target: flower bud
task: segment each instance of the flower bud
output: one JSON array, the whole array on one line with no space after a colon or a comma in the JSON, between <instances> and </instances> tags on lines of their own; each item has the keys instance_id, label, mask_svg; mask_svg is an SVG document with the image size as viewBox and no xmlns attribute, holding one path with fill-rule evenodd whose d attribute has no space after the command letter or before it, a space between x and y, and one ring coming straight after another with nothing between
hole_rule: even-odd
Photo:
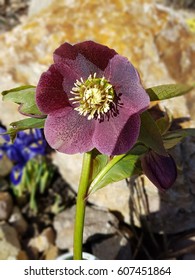
<instances>
[{"instance_id":1,"label":"flower bud","mask_svg":"<svg viewBox=\"0 0 195 280\"><path fill-rule=\"evenodd\" d=\"M148 178L159 190L164 191L168 189L172 186L176 179L177 175L177 170L175 162L173 158L168 154L165 156L160 155L151 150L141 159L141 163L143 171L143 172Z\"/></svg>"}]
</instances>

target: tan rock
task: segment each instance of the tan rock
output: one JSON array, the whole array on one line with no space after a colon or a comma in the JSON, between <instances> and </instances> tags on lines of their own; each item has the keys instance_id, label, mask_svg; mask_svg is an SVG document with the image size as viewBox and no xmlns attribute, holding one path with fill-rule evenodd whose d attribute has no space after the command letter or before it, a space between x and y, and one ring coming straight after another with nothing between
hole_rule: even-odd
<instances>
[{"instance_id":1,"label":"tan rock","mask_svg":"<svg viewBox=\"0 0 195 280\"><path fill-rule=\"evenodd\" d=\"M21 235L25 233L28 227L28 225L22 214L20 210L17 206L15 206L11 215L9 219L9 223L17 230L18 234L22 234Z\"/></svg>"},{"instance_id":2,"label":"tan rock","mask_svg":"<svg viewBox=\"0 0 195 280\"><path fill-rule=\"evenodd\" d=\"M18 255L17 258L17 260L28 260L29 259L27 253L25 251L21 250Z\"/></svg>"},{"instance_id":3,"label":"tan rock","mask_svg":"<svg viewBox=\"0 0 195 280\"><path fill-rule=\"evenodd\" d=\"M0 260L13 260L17 259L18 256L20 251L20 244L18 238L17 233L14 228L9 225L6 223L1 223L0 226Z\"/></svg>"},{"instance_id":4,"label":"tan rock","mask_svg":"<svg viewBox=\"0 0 195 280\"><path fill-rule=\"evenodd\" d=\"M37 252L44 252L49 250L50 246L54 244L54 239L55 237L54 232L52 228L45 228L42 233L39 235L35 237L30 240L28 245L31 247L32 247L37 250L39 251Z\"/></svg>"},{"instance_id":5,"label":"tan rock","mask_svg":"<svg viewBox=\"0 0 195 280\"><path fill-rule=\"evenodd\" d=\"M58 246L52 245L51 245L45 253L45 260L55 260L58 256L58 251L59 251L57 247Z\"/></svg>"},{"instance_id":6,"label":"tan rock","mask_svg":"<svg viewBox=\"0 0 195 280\"><path fill-rule=\"evenodd\" d=\"M3 156L0 161L0 177L4 177L8 175L10 173L13 166L12 162L10 161L6 155L3 155ZM1 142L0 144L1 146Z\"/></svg>"}]
</instances>

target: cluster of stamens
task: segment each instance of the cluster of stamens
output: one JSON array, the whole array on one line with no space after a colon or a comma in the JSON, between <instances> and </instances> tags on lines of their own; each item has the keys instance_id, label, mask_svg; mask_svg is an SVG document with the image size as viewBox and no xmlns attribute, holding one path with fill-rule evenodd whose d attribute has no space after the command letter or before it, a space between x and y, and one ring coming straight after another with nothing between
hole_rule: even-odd
<instances>
[{"instance_id":1,"label":"cluster of stamens","mask_svg":"<svg viewBox=\"0 0 195 280\"><path fill-rule=\"evenodd\" d=\"M114 104L114 99L115 95L114 90L112 86L105 78L105 77L100 78L96 78L96 72L94 75L90 75L86 81L84 81L82 77L74 83L74 87L72 89L71 94L75 96L74 97L69 99L72 101L72 104L78 104L78 106L74 108L75 110L79 112L80 115L87 116L88 120L95 118L99 119L111 109L111 104Z\"/></svg>"}]
</instances>

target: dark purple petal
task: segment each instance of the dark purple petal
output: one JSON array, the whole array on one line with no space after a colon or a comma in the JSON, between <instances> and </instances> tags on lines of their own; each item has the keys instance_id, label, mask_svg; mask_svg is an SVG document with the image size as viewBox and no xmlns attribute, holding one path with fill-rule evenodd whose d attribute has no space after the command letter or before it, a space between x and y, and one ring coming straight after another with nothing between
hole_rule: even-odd
<instances>
[{"instance_id":1,"label":"dark purple petal","mask_svg":"<svg viewBox=\"0 0 195 280\"><path fill-rule=\"evenodd\" d=\"M55 65L51 65L49 69L41 75L39 82L36 89L36 102L41 112L48 114L52 111L62 108L68 105L69 104L67 96L64 91L63 86L63 79L62 75L58 72L54 66Z\"/></svg>"},{"instance_id":2,"label":"dark purple petal","mask_svg":"<svg viewBox=\"0 0 195 280\"><path fill-rule=\"evenodd\" d=\"M60 152L67 153L67 154L82 153L90 150L94 148L92 141L92 137L94 132L94 121L90 121L85 117L79 115L77 111L70 107L66 107L62 109L54 112L49 115L46 120L45 127L45 136L50 146Z\"/></svg>"},{"instance_id":3,"label":"dark purple petal","mask_svg":"<svg viewBox=\"0 0 195 280\"><path fill-rule=\"evenodd\" d=\"M56 67L65 78L66 76L64 68L68 68L69 69L76 74L80 78L82 77L84 80L88 78L90 74L98 73L97 74L97 76L102 76L102 72L98 66L90 61L84 56L79 52L79 48L76 48L76 45L73 46L67 43L63 43L59 48L55 50L54 55L54 62ZM89 53L92 50L88 50Z\"/></svg>"},{"instance_id":4,"label":"dark purple petal","mask_svg":"<svg viewBox=\"0 0 195 280\"><path fill-rule=\"evenodd\" d=\"M145 110L149 105L150 100L148 95L142 86L139 75L137 71L134 67L128 60L127 58L117 55L110 60L110 62L105 70L104 74L106 78L113 86L118 97L120 97L120 102L124 108L128 108L131 110L131 114L139 113Z\"/></svg>"},{"instance_id":5,"label":"dark purple petal","mask_svg":"<svg viewBox=\"0 0 195 280\"><path fill-rule=\"evenodd\" d=\"M59 151L70 154L89 151L95 147L101 152L109 155L113 155L125 153L134 145L139 135L140 121L139 114L149 106L149 98L142 86L138 72L126 58L120 56L113 50L107 47L91 41L87 41L75 45L71 45L67 43L61 45L54 53L54 64L41 77L37 89L36 99L39 108L43 113L48 114L44 129L46 138L50 146ZM113 103L105 104L107 107L99 107L99 111L93 110L94 117L98 115L104 119L100 121L96 119L90 120L86 119L91 112L91 108L87 105L79 104L81 96L76 95L83 94L88 96L89 92L81 93L78 88L86 85L81 85L78 81L86 80L91 74L93 79L95 73L97 78L105 77L115 90L116 96L115 100L117 104L113 105ZM80 114L72 108L79 105ZM82 99L82 102L88 102L89 100ZM118 109L114 113L115 105ZM96 84L100 81L94 79ZM95 99L92 101L96 107ZM110 105L114 106L108 111ZM75 95L70 92L72 91L77 93ZM99 86L95 84L94 89ZM115 117L111 114L117 113ZM74 98L73 102L70 98ZM110 89L106 88L107 92Z\"/></svg>"},{"instance_id":6,"label":"dark purple petal","mask_svg":"<svg viewBox=\"0 0 195 280\"><path fill-rule=\"evenodd\" d=\"M84 41L86 42L79 43L75 45L74 44L74 48L86 58L102 70L104 70L107 66L108 63L111 58L117 54L115 50L111 49L106 46L96 43L92 41Z\"/></svg>"},{"instance_id":7,"label":"dark purple petal","mask_svg":"<svg viewBox=\"0 0 195 280\"><path fill-rule=\"evenodd\" d=\"M168 189L172 186L176 179L177 175L177 170L176 165L173 159L170 155L164 156L158 154L153 151L149 151L141 160L142 168L144 173L149 179L159 190L164 191Z\"/></svg>"},{"instance_id":8,"label":"dark purple petal","mask_svg":"<svg viewBox=\"0 0 195 280\"><path fill-rule=\"evenodd\" d=\"M139 134L140 124L140 115L134 115L130 117L126 112L121 110L119 114L115 117L110 117L110 119L96 124L95 132L93 137L93 141L94 145L101 153L109 155L117 155L122 154L128 152L135 143L137 139Z\"/></svg>"}]
</instances>

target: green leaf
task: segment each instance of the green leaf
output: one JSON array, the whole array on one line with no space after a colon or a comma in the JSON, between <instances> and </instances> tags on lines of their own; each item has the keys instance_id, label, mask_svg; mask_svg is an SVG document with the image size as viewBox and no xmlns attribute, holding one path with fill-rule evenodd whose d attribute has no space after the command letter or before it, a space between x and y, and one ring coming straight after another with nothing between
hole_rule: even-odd
<instances>
[{"instance_id":1,"label":"green leaf","mask_svg":"<svg viewBox=\"0 0 195 280\"><path fill-rule=\"evenodd\" d=\"M141 121L140 134L138 140L139 141L143 143L148 147L153 150L157 153L161 155L167 155L167 153L164 147L163 141L158 127L154 120L148 111L145 111L145 112L141 114Z\"/></svg>"},{"instance_id":2,"label":"green leaf","mask_svg":"<svg viewBox=\"0 0 195 280\"><path fill-rule=\"evenodd\" d=\"M13 142L17 134L17 132L22 131L27 129L38 128L43 128L44 126L45 119L28 118L15 122L11 123L10 126L5 134L9 134L12 142Z\"/></svg>"},{"instance_id":3,"label":"green leaf","mask_svg":"<svg viewBox=\"0 0 195 280\"><path fill-rule=\"evenodd\" d=\"M101 170L92 182L89 188L89 192L88 193L89 195L111 183L119 181L139 173L136 163L137 163L140 157L140 155L144 154L147 150L147 148L140 144L136 146L127 154L116 156Z\"/></svg>"},{"instance_id":4,"label":"green leaf","mask_svg":"<svg viewBox=\"0 0 195 280\"><path fill-rule=\"evenodd\" d=\"M172 121L172 116L168 110L166 108L166 112L165 115L161 118L159 118L156 122L157 125L161 135L165 134L169 129L171 125Z\"/></svg>"},{"instance_id":5,"label":"green leaf","mask_svg":"<svg viewBox=\"0 0 195 280\"><path fill-rule=\"evenodd\" d=\"M149 95L151 101L154 101L167 99L183 95L187 93L193 89L194 87L193 85L179 84L168 84L166 85L161 85L153 87L146 89L146 91Z\"/></svg>"},{"instance_id":6,"label":"green leaf","mask_svg":"<svg viewBox=\"0 0 195 280\"><path fill-rule=\"evenodd\" d=\"M94 149L92 152L92 164L91 168L90 181L92 181L97 175L106 165L108 162L108 156L100 153L99 154L98 150Z\"/></svg>"},{"instance_id":7,"label":"green leaf","mask_svg":"<svg viewBox=\"0 0 195 280\"><path fill-rule=\"evenodd\" d=\"M163 141L166 149L170 149L176 145L180 142L186 137L188 136L192 136L195 137L195 129L191 128L187 128L189 129L181 129L173 131L171 131L167 133L163 136Z\"/></svg>"},{"instance_id":8,"label":"green leaf","mask_svg":"<svg viewBox=\"0 0 195 280\"><path fill-rule=\"evenodd\" d=\"M5 101L10 101L15 102L15 103L20 105L19 108L19 112L23 114L28 116L32 116L34 115L38 117L44 116L43 115L38 108L36 104L35 97L35 92L36 88L33 86L29 86L31 85L27 86L23 86L19 87L6 91L3 91L2 93L4 102Z\"/></svg>"}]
</instances>

